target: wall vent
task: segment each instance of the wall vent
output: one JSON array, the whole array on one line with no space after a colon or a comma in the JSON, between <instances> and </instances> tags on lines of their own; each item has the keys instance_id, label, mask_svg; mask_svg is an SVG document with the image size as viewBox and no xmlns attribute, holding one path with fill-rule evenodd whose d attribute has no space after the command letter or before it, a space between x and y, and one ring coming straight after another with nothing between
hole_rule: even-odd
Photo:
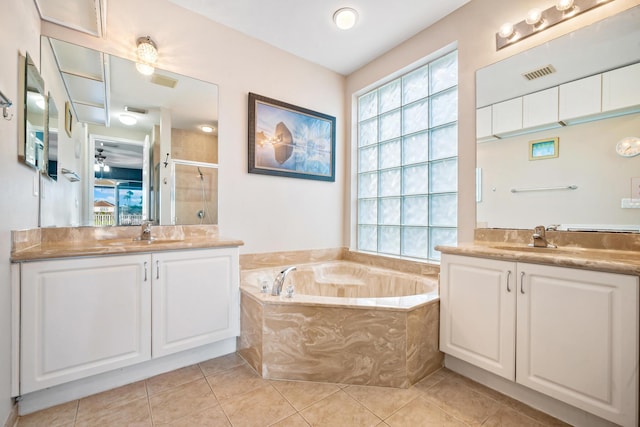
<instances>
[{"instance_id":1,"label":"wall vent","mask_svg":"<svg viewBox=\"0 0 640 427\"><path fill-rule=\"evenodd\" d=\"M151 78L152 83L171 88L175 88L175 87L177 83L179 81L170 77L161 75L157 73L154 73Z\"/></svg>"},{"instance_id":2,"label":"wall vent","mask_svg":"<svg viewBox=\"0 0 640 427\"><path fill-rule=\"evenodd\" d=\"M130 112L141 114L147 114L149 110L145 109L131 106L125 106L124 109L125 111Z\"/></svg>"},{"instance_id":3,"label":"wall vent","mask_svg":"<svg viewBox=\"0 0 640 427\"><path fill-rule=\"evenodd\" d=\"M530 81L535 79L540 78L553 73L557 71L555 69L552 65L548 65L531 71L523 74L522 73L523 77Z\"/></svg>"}]
</instances>

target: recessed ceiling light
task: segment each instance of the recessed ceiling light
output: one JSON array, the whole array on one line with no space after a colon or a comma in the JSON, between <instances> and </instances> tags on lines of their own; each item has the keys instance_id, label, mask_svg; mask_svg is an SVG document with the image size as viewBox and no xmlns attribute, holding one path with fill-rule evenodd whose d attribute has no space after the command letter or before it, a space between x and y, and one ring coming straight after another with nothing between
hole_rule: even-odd
<instances>
[{"instance_id":1,"label":"recessed ceiling light","mask_svg":"<svg viewBox=\"0 0 640 427\"><path fill-rule=\"evenodd\" d=\"M214 130L215 129L211 126L207 125L204 125L200 126L200 128L203 132L208 133L212 133Z\"/></svg>"},{"instance_id":2,"label":"recessed ceiling light","mask_svg":"<svg viewBox=\"0 0 640 427\"><path fill-rule=\"evenodd\" d=\"M346 7L338 10L333 14L333 19L336 25L339 29L346 30L350 29L354 27L358 19L358 15L357 11L351 8Z\"/></svg>"},{"instance_id":3,"label":"recessed ceiling light","mask_svg":"<svg viewBox=\"0 0 640 427\"><path fill-rule=\"evenodd\" d=\"M121 114L119 117L120 122L128 126L131 126L136 124L137 123L137 119L134 117L130 115L125 114Z\"/></svg>"}]
</instances>

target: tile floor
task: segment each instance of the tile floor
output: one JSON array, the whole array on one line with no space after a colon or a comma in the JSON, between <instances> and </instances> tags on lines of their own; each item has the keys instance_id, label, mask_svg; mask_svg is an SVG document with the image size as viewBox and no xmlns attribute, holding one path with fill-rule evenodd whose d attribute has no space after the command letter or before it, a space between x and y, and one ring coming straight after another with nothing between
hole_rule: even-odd
<instances>
[{"instance_id":1,"label":"tile floor","mask_svg":"<svg viewBox=\"0 0 640 427\"><path fill-rule=\"evenodd\" d=\"M230 354L142 381L21 417L18 421L18 427L37 426L55 427L88 426L182 426L187 427L248 426L252 427L269 426L287 427L308 426L330 426L334 427L369 426L413 427L420 426L561 426L566 424L472 381L443 368L408 389L400 389L321 383L265 380L260 377L236 354Z\"/></svg>"}]
</instances>

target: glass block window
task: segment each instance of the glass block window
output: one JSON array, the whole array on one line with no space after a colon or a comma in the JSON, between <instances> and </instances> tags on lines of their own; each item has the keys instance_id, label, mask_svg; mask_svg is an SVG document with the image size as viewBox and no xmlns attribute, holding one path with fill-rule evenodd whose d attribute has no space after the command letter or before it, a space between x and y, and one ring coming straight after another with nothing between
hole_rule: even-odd
<instances>
[{"instance_id":1,"label":"glass block window","mask_svg":"<svg viewBox=\"0 0 640 427\"><path fill-rule=\"evenodd\" d=\"M455 244L457 240L457 127L458 98L457 87L458 74L457 51L454 51L373 90L358 97L357 192L357 250L402 257L438 261L441 256L434 246Z\"/></svg>"}]
</instances>

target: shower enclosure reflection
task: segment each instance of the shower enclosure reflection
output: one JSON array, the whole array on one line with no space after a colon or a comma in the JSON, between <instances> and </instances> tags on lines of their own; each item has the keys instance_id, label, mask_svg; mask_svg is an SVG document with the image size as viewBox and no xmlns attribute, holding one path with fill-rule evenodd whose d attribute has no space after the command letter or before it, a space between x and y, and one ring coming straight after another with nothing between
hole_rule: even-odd
<instances>
[{"instance_id":1,"label":"shower enclosure reflection","mask_svg":"<svg viewBox=\"0 0 640 427\"><path fill-rule=\"evenodd\" d=\"M172 202L172 216L175 224L217 224L217 201L218 165L211 163L203 163L178 160L173 160L173 173L172 194L174 198Z\"/></svg>"}]
</instances>

